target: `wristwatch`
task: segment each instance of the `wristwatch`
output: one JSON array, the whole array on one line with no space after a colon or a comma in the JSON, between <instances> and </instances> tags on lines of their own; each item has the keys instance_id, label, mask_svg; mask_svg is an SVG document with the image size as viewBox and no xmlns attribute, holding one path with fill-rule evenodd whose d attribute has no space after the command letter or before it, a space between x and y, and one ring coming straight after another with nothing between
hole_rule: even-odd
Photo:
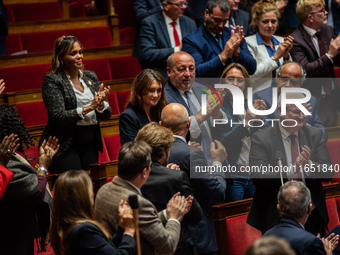
<instances>
[{"instance_id":1,"label":"wristwatch","mask_svg":"<svg viewBox=\"0 0 340 255\"><path fill-rule=\"evenodd\" d=\"M44 167L39 167L37 171L45 171L47 177L48 173L48 170Z\"/></svg>"}]
</instances>

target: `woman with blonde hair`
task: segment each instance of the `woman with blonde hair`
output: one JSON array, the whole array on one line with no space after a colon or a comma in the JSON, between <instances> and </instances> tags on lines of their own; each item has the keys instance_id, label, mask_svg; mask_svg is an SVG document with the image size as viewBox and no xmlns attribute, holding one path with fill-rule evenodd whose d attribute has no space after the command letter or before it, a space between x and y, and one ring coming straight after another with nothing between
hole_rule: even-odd
<instances>
[{"instance_id":1,"label":"woman with blonde hair","mask_svg":"<svg viewBox=\"0 0 340 255\"><path fill-rule=\"evenodd\" d=\"M251 25L256 29L256 34L245 38L249 50L257 63L257 67L255 73L251 75L252 81L252 86L255 92L262 90L271 86L275 86L275 70L286 60L291 59L289 53L289 52L293 46L293 37L289 36L284 38L274 35L278 27L278 21L280 14L273 0L259 0L252 8L252 20Z\"/></svg>"},{"instance_id":2,"label":"woman with blonde hair","mask_svg":"<svg viewBox=\"0 0 340 255\"><path fill-rule=\"evenodd\" d=\"M161 74L157 71L150 69L144 69L136 77L131 88L131 93L129 101L124 112L120 114L119 121L119 128L121 144L122 145L127 142L133 141L137 134L139 129L152 121L159 122L162 109L168 104L164 92L165 82Z\"/></svg>"},{"instance_id":3,"label":"woman with blonde hair","mask_svg":"<svg viewBox=\"0 0 340 255\"><path fill-rule=\"evenodd\" d=\"M119 254L130 255L134 254L136 246L134 237L135 231L135 223L129 203L121 201L119 205L119 212L120 220L118 229L112 241L108 232L100 223L95 220L94 209L94 196L92 182L88 174L82 170L70 170L62 174L57 178L54 188L54 196L52 206L52 224L50 232L51 244L56 255L70 255L74 254L81 255L89 254L112 255Z\"/></svg>"}]
</instances>

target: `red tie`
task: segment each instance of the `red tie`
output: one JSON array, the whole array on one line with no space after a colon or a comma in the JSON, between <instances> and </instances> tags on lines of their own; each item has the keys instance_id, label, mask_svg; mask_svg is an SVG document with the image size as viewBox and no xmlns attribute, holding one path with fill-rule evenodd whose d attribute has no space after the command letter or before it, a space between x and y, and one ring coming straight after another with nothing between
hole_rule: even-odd
<instances>
[{"instance_id":1,"label":"red tie","mask_svg":"<svg viewBox=\"0 0 340 255\"><path fill-rule=\"evenodd\" d=\"M173 29L173 34L175 42L175 45L176 47L180 45L180 42L178 33L176 27L176 22L171 22L170 24L172 25Z\"/></svg>"},{"instance_id":2,"label":"red tie","mask_svg":"<svg viewBox=\"0 0 340 255\"><path fill-rule=\"evenodd\" d=\"M288 137L291 141L291 151L292 163L293 165L295 161L299 155L299 152L296 140L295 139L296 136L295 135L291 135ZM295 170L299 171L299 172L295 178L292 179L299 181L302 181L302 176L299 168Z\"/></svg>"}]
</instances>

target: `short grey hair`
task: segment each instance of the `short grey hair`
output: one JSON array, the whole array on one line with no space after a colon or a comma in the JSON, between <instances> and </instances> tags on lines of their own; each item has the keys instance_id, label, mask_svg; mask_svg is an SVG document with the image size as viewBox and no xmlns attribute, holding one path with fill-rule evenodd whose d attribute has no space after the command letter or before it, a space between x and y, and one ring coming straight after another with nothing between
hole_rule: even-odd
<instances>
[{"instance_id":1,"label":"short grey hair","mask_svg":"<svg viewBox=\"0 0 340 255\"><path fill-rule=\"evenodd\" d=\"M214 8L217 6L220 8L223 13L227 12L232 8L227 0L208 0L206 7L206 9L208 9L210 15L212 13Z\"/></svg>"},{"instance_id":2,"label":"short grey hair","mask_svg":"<svg viewBox=\"0 0 340 255\"><path fill-rule=\"evenodd\" d=\"M281 217L286 217L295 219L303 217L307 213L309 206L311 202L311 194L309 190L306 185L302 182L293 180L287 182L282 186L280 188L277 198L280 210Z\"/></svg>"}]
</instances>

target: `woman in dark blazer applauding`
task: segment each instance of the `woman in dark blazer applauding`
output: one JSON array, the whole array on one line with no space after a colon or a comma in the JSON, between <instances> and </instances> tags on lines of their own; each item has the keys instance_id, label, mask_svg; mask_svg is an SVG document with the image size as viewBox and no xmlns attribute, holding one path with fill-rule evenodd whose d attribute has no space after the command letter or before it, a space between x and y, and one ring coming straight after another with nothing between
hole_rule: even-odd
<instances>
[{"instance_id":1,"label":"woman in dark blazer applauding","mask_svg":"<svg viewBox=\"0 0 340 255\"><path fill-rule=\"evenodd\" d=\"M159 122L161 112L167 103L164 93L165 82L161 74L157 71L150 69L144 69L138 74L133 83L131 90L130 98L125 110L119 117L119 128L121 145L134 140L137 134L139 129L150 122L154 121Z\"/></svg>"},{"instance_id":2,"label":"woman in dark blazer applauding","mask_svg":"<svg viewBox=\"0 0 340 255\"><path fill-rule=\"evenodd\" d=\"M98 151L102 151L102 143L99 120L106 120L110 118L111 114L111 109L106 99L110 91L110 87L104 89L104 85L99 83L97 76L94 72L84 70L83 65L83 48L80 42L73 36L63 36L56 40L53 52L52 63L49 73L45 76L42 88L42 94L44 102L48 112L48 122L40 139L40 143L49 136L55 136L59 138L60 148L50 167L50 173L63 172L72 169L81 169L88 170L90 164L98 162Z\"/></svg>"},{"instance_id":3,"label":"woman in dark blazer applauding","mask_svg":"<svg viewBox=\"0 0 340 255\"><path fill-rule=\"evenodd\" d=\"M121 201L118 208L120 217L118 229L112 241L108 232L100 223L95 220L94 209L94 196L92 182L88 174L82 170L70 170L60 175L55 183L54 190L54 196L52 206L52 224L50 232L51 244L56 255L114 255L131 255L135 254L136 244L134 237L136 223L129 203Z\"/></svg>"}]
</instances>

